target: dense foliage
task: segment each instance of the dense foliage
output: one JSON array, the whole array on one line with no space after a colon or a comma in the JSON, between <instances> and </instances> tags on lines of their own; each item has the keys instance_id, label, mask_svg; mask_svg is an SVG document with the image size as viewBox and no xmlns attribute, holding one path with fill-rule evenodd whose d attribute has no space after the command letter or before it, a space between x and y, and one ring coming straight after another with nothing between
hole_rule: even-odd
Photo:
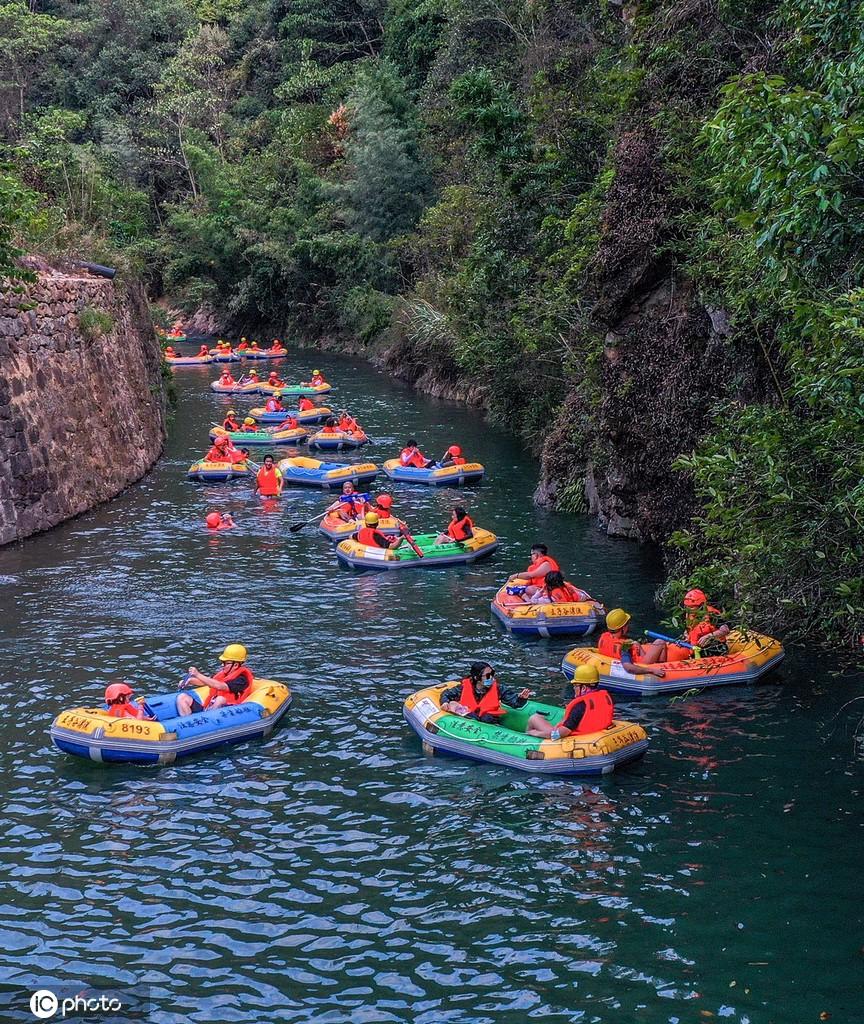
<instances>
[{"instance_id":1,"label":"dense foliage","mask_svg":"<svg viewBox=\"0 0 864 1024\"><path fill-rule=\"evenodd\" d=\"M729 321L728 353L765 376L768 388L716 386L711 429L668 457L696 488L698 515L675 539L680 580L698 578L729 606L777 626L850 641L862 630L864 541L861 271L864 56L859 5L846 0L658 0L622 6L595 0L200 0L0 0L0 128L5 143L0 178L0 274L11 274L21 247L122 263L144 275L152 292L189 311L209 304L240 325L269 324L281 332L358 339L452 367L482 390L491 416L510 423L537 448L567 399L556 435L600 466L616 442L604 404L603 354L615 280L643 281L668 267ZM632 129L651 134L663 166L641 190L622 179L615 145ZM580 505L585 461L573 456L561 489L565 504ZM627 248L643 253L637 267Z\"/></svg>"}]
</instances>

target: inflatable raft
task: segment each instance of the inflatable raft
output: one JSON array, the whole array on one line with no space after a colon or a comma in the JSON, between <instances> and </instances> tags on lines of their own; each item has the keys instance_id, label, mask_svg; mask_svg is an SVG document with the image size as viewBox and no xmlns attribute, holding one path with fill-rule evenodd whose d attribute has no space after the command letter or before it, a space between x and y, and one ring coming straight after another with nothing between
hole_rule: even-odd
<instances>
[{"instance_id":1,"label":"inflatable raft","mask_svg":"<svg viewBox=\"0 0 864 1024\"><path fill-rule=\"evenodd\" d=\"M193 464L187 472L187 479L204 482L224 482L249 476L250 470L246 462L233 463L227 462L214 462L202 460Z\"/></svg>"},{"instance_id":2,"label":"inflatable raft","mask_svg":"<svg viewBox=\"0 0 864 1024\"><path fill-rule=\"evenodd\" d=\"M373 480L378 475L378 466L372 463L363 463L354 465L323 462L309 457L296 457L280 460L278 467L282 473L286 485L290 484L323 488L340 487L347 481L357 484Z\"/></svg>"},{"instance_id":3,"label":"inflatable raft","mask_svg":"<svg viewBox=\"0 0 864 1024\"><path fill-rule=\"evenodd\" d=\"M213 362L222 363L239 362L241 358L241 355L232 351L215 348L210 350L210 354Z\"/></svg>"},{"instance_id":4,"label":"inflatable raft","mask_svg":"<svg viewBox=\"0 0 864 1024\"><path fill-rule=\"evenodd\" d=\"M315 386L296 384L270 385L265 382L261 382L260 389L262 393L269 395L278 393L283 396L294 396L298 397L303 396L313 397L330 392L333 386L328 383Z\"/></svg>"},{"instance_id":5,"label":"inflatable raft","mask_svg":"<svg viewBox=\"0 0 864 1024\"><path fill-rule=\"evenodd\" d=\"M497 593L491 604L492 612L508 631L518 635L547 637L565 635L587 636L604 623L605 609L602 604L591 599L582 602L542 603L523 603L507 593L508 586L504 585Z\"/></svg>"},{"instance_id":6,"label":"inflatable raft","mask_svg":"<svg viewBox=\"0 0 864 1024\"><path fill-rule=\"evenodd\" d=\"M331 512L319 523L319 532L334 541L340 541L349 538L364 525L363 517L346 521ZM379 519L377 530L385 535L394 536L401 532L398 520L392 517Z\"/></svg>"},{"instance_id":7,"label":"inflatable raft","mask_svg":"<svg viewBox=\"0 0 864 1024\"><path fill-rule=\"evenodd\" d=\"M371 442L369 438L363 431L348 432L340 431L327 431L319 430L309 438L310 449L331 450L345 450L358 448Z\"/></svg>"},{"instance_id":8,"label":"inflatable raft","mask_svg":"<svg viewBox=\"0 0 864 1024\"><path fill-rule=\"evenodd\" d=\"M210 355L206 356L170 356L166 354L165 358L169 365L207 365L214 361Z\"/></svg>"},{"instance_id":9,"label":"inflatable raft","mask_svg":"<svg viewBox=\"0 0 864 1024\"><path fill-rule=\"evenodd\" d=\"M294 416L300 425L316 424L324 421L332 415L332 410L325 407L318 407L304 411L296 409L287 409L280 412L267 412L265 408L260 406L251 408L248 415L260 423L280 423L289 416Z\"/></svg>"},{"instance_id":10,"label":"inflatable raft","mask_svg":"<svg viewBox=\"0 0 864 1024\"><path fill-rule=\"evenodd\" d=\"M243 394L261 394L264 385L259 381L251 381L244 384L222 385L219 380L211 382L210 386L211 390L217 393L234 395Z\"/></svg>"},{"instance_id":11,"label":"inflatable raft","mask_svg":"<svg viewBox=\"0 0 864 1024\"><path fill-rule=\"evenodd\" d=\"M600 685L611 691L638 695L675 693L693 688L705 688L744 683L752 683L779 665L785 653L779 641L764 635L752 632L731 631L727 639L729 654L713 657L691 658L681 661L667 662L655 666L666 670L663 679L647 674L632 675L625 670L619 660L606 657L593 648L577 648L569 652L563 660L562 670L571 679L576 667L581 664L595 664L600 676Z\"/></svg>"},{"instance_id":12,"label":"inflatable raft","mask_svg":"<svg viewBox=\"0 0 864 1024\"><path fill-rule=\"evenodd\" d=\"M459 486L479 482L484 477L485 469L481 463L468 463L443 467L424 469L402 466L399 459L390 459L383 464L384 471L389 478L395 481L433 486Z\"/></svg>"},{"instance_id":13,"label":"inflatable raft","mask_svg":"<svg viewBox=\"0 0 864 1024\"><path fill-rule=\"evenodd\" d=\"M239 447L277 445L295 445L304 443L308 435L308 431L302 427L278 431L274 429L268 430L244 431L228 431L220 427L216 427L209 432L211 441L220 436L227 436Z\"/></svg>"},{"instance_id":14,"label":"inflatable raft","mask_svg":"<svg viewBox=\"0 0 864 1024\"><path fill-rule=\"evenodd\" d=\"M435 545L436 534L426 534L414 535L413 539L423 553L422 559L407 542L394 550L364 545L350 538L343 541L335 548L339 562L356 569L380 569L389 570L413 568L431 568L469 564L494 552L498 546L497 536L488 531L475 527L473 537L466 541Z\"/></svg>"},{"instance_id":15,"label":"inflatable raft","mask_svg":"<svg viewBox=\"0 0 864 1024\"><path fill-rule=\"evenodd\" d=\"M403 706L403 716L420 738L426 753L441 752L539 774L558 775L605 775L643 756L648 746L648 737L639 724L615 719L603 732L572 735L556 741L526 735L524 729L531 714L542 711L554 725L562 720L564 709L533 701L518 709L509 709L499 724L488 724L440 710L440 696L445 689L456 684L453 682L421 690L408 697Z\"/></svg>"},{"instance_id":16,"label":"inflatable raft","mask_svg":"<svg viewBox=\"0 0 864 1024\"><path fill-rule=\"evenodd\" d=\"M279 682L256 678L250 697L240 704L200 712L184 717L177 716L177 692L146 698L146 704L157 720L152 721L110 717L105 706L64 711L54 721L50 730L51 739L61 751L102 763L169 764L180 758L226 745L268 736L291 705L292 696L288 688ZM195 689L203 703L208 691L207 686Z\"/></svg>"}]
</instances>

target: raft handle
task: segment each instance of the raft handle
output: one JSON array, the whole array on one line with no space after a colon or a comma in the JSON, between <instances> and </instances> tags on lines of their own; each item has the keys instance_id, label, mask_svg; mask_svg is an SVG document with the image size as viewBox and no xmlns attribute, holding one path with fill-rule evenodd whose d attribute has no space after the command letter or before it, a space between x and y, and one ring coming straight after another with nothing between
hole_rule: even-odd
<instances>
[{"instance_id":1,"label":"raft handle","mask_svg":"<svg viewBox=\"0 0 864 1024\"><path fill-rule=\"evenodd\" d=\"M545 760L545 752L541 750L535 749L526 751L526 759L531 760Z\"/></svg>"},{"instance_id":2,"label":"raft handle","mask_svg":"<svg viewBox=\"0 0 864 1024\"><path fill-rule=\"evenodd\" d=\"M424 724L427 731L433 734L436 734L440 731L437 725L430 721L426 721Z\"/></svg>"}]
</instances>

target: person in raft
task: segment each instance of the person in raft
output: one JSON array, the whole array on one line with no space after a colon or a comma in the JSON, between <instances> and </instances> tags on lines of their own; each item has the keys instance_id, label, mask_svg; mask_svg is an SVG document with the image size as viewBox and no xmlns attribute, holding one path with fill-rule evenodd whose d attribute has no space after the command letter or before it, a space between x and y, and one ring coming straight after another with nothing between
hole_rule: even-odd
<instances>
[{"instance_id":1,"label":"person in raft","mask_svg":"<svg viewBox=\"0 0 864 1024\"><path fill-rule=\"evenodd\" d=\"M229 369L224 369L221 374L218 382L220 386L226 387L227 386L235 387L236 383Z\"/></svg>"},{"instance_id":2,"label":"person in raft","mask_svg":"<svg viewBox=\"0 0 864 1024\"><path fill-rule=\"evenodd\" d=\"M590 596L584 591L565 581L563 574L559 571L554 571L546 574L542 586L526 586L523 596L523 600L528 603L560 603L583 602L591 600Z\"/></svg>"},{"instance_id":3,"label":"person in raft","mask_svg":"<svg viewBox=\"0 0 864 1024\"><path fill-rule=\"evenodd\" d=\"M526 570L510 575L509 580L517 580L524 581L529 584L543 585L546 575L550 572L561 572L560 567L556 560L548 554L548 547L541 543L535 543L530 550L530 562Z\"/></svg>"},{"instance_id":4,"label":"person in raft","mask_svg":"<svg viewBox=\"0 0 864 1024\"><path fill-rule=\"evenodd\" d=\"M507 713L502 704L515 708L522 707L528 699L535 695L533 691L524 688L518 691L500 684L491 665L485 662L472 663L469 669L469 675L458 684L443 691L440 698L440 705L442 710L492 724L496 724Z\"/></svg>"},{"instance_id":5,"label":"person in raft","mask_svg":"<svg viewBox=\"0 0 864 1024\"><path fill-rule=\"evenodd\" d=\"M275 428L275 432L277 432L288 430L296 430L299 426L298 421L294 415L289 413L286 418L279 423Z\"/></svg>"},{"instance_id":6,"label":"person in raft","mask_svg":"<svg viewBox=\"0 0 864 1024\"><path fill-rule=\"evenodd\" d=\"M258 431L258 429L254 418L250 417L245 417L241 428L241 432L253 433Z\"/></svg>"},{"instance_id":7,"label":"person in raft","mask_svg":"<svg viewBox=\"0 0 864 1024\"><path fill-rule=\"evenodd\" d=\"M465 541L474 537L474 523L463 506L455 506L452 511L451 518L445 532L439 534L435 541L436 545Z\"/></svg>"},{"instance_id":8,"label":"person in raft","mask_svg":"<svg viewBox=\"0 0 864 1024\"><path fill-rule=\"evenodd\" d=\"M198 357L209 357L209 349L206 344L202 344L199 348Z\"/></svg>"},{"instance_id":9,"label":"person in raft","mask_svg":"<svg viewBox=\"0 0 864 1024\"><path fill-rule=\"evenodd\" d=\"M205 456L203 461L214 462L227 462L235 464L241 462L245 462L248 456L248 451L244 449L240 450L233 445L227 435L219 435Z\"/></svg>"},{"instance_id":10,"label":"person in raft","mask_svg":"<svg viewBox=\"0 0 864 1024\"><path fill-rule=\"evenodd\" d=\"M693 588L686 593L682 601L685 613L685 627L683 639L691 646L667 643L659 661L682 661L694 657L697 653L701 656L715 656L728 654L726 640L731 629L726 623L717 623L714 618L722 614L719 610L709 605L707 595L701 589Z\"/></svg>"},{"instance_id":11,"label":"person in raft","mask_svg":"<svg viewBox=\"0 0 864 1024\"><path fill-rule=\"evenodd\" d=\"M243 375L238 382L240 386L253 383L258 385L259 381L258 371L252 368L248 373Z\"/></svg>"},{"instance_id":12,"label":"person in raft","mask_svg":"<svg viewBox=\"0 0 864 1024\"><path fill-rule=\"evenodd\" d=\"M239 432L241 429L241 424L236 418L236 411L233 409L229 409L226 414L225 418L222 425L223 429L233 432Z\"/></svg>"},{"instance_id":13,"label":"person in raft","mask_svg":"<svg viewBox=\"0 0 864 1024\"><path fill-rule=\"evenodd\" d=\"M317 387L328 384L326 380L319 369L313 369L310 381L308 382L308 386Z\"/></svg>"},{"instance_id":14,"label":"person in raft","mask_svg":"<svg viewBox=\"0 0 864 1024\"><path fill-rule=\"evenodd\" d=\"M245 337L241 337L240 343L237 347L237 351L246 351L249 347L248 341Z\"/></svg>"},{"instance_id":15,"label":"person in raft","mask_svg":"<svg viewBox=\"0 0 864 1024\"><path fill-rule=\"evenodd\" d=\"M257 340L253 340L247 351L254 352L260 352L261 350Z\"/></svg>"},{"instance_id":16,"label":"person in raft","mask_svg":"<svg viewBox=\"0 0 864 1024\"><path fill-rule=\"evenodd\" d=\"M127 718L153 720L155 716L149 714L143 703L139 704L131 701L134 691L125 681L117 680L108 685L105 691L105 702L108 706L108 715L115 718Z\"/></svg>"},{"instance_id":17,"label":"person in raft","mask_svg":"<svg viewBox=\"0 0 864 1024\"><path fill-rule=\"evenodd\" d=\"M417 442L414 438L409 438L400 454L399 459L401 466L406 467L414 467L424 469L429 468L434 465L434 460L428 460L420 451Z\"/></svg>"},{"instance_id":18,"label":"person in raft","mask_svg":"<svg viewBox=\"0 0 864 1024\"><path fill-rule=\"evenodd\" d=\"M334 434L339 432L339 428L335 417L330 416L326 419L321 429L322 433Z\"/></svg>"},{"instance_id":19,"label":"person in raft","mask_svg":"<svg viewBox=\"0 0 864 1024\"><path fill-rule=\"evenodd\" d=\"M553 726L543 714L535 713L529 717L525 730L525 734L546 739L558 740L573 734L587 734L601 731L611 725L614 713L614 707L607 691L598 689L600 675L595 665L578 665L573 676L574 698L566 706L561 721Z\"/></svg>"},{"instance_id":20,"label":"person in raft","mask_svg":"<svg viewBox=\"0 0 864 1024\"><path fill-rule=\"evenodd\" d=\"M341 410L339 414L338 425L338 429L346 433L351 434L362 431L356 420L345 410Z\"/></svg>"},{"instance_id":21,"label":"person in raft","mask_svg":"<svg viewBox=\"0 0 864 1024\"><path fill-rule=\"evenodd\" d=\"M282 387L286 384L279 376L276 371L271 371L268 376L267 385L274 387Z\"/></svg>"},{"instance_id":22,"label":"person in raft","mask_svg":"<svg viewBox=\"0 0 864 1024\"><path fill-rule=\"evenodd\" d=\"M393 517L393 500L392 496L386 493L381 493L375 497L371 510L379 516L379 520Z\"/></svg>"},{"instance_id":23,"label":"person in raft","mask_svg":"<svg viewBox=\"0 0 864 1024\"><path fill-rule=\"evenodd\" d=\"M284 353L286 350L279 338L272 339L270 351L273 353Z\"/></svg>"},{"instance_id":24,"label":"person in raft","mask_svg":"<svg viewBox=\"0 0 864 1024\"><path fill-rule=\"evenodd\" d=\"M461 447L457 445L451 445L444 454L437 464L439 467L444 468L453 465L465 465L467 460L463 457Z\"/></svg>"},{"instance_id":25,"label":"person in raft","mask_svg":"<svg viewBox=\"0 0 864 1024\"><path fill-rule=\"evenodd\" d=\"M269 413L285 411L281 399L281 392L278 391L269 396L265 404L265 412Z\"/></svg>"},{"instance_id":26,"label":"person in raft","mask_svg":"<svg viewBox=\"0 0 864 1024\"><path fill-rule=\"evenodd\" d=\"M342 486L342 493L339 498L330 505L327 510L328 513L335 513L338 517L347 522L362 517L370 508L368 502L368 495L358 493L354 484L350 481L345 481Z\"/></svg>"},{"instance_id":27,"label":"person in raft","mask_svg":"<svg viewBox=\"0 0 864 1024\"><path fill-rule=\"evenodd\" d=\"M246 647L236 643L226 647L219 659L224 665L213 677L204 676L194 665L188 669L187 675L180 683L181 688L208 686L210 691L203 703L196 693L182 693L177 698L177 711L179 716L185 716L205 710L242 703L250 694L254 684L254 676L245 664L248 654Z\"/></svg>"},{"instance_id":28,"label":"person in raft","mask_svg":"<svg viewBox=\"0 0 864 1024\"><path fill-rule=\"evenodd\" d=\"M256 492L262 497L280 497L284 486L283 473L275 466L273 456L268 454L264 457L263 464L256 476Z\"/></svg>"},{"instance_id":29,"label":"person in raft","mask_svg":"<svg viewBox=\"0 0 864 1024\"><path fill-rule=\"evenodd\" d=\"M624 670L631 674L649 674L662 679L665 675L665 670L656 664L665 658L666 644L662 641L655 641L650 644L643 645L626 638L631 617L624 609L617 608L611 610L606 617L606 631L600 635L598 642L599 653L614 660L619 660Z\"/></svg>"},{"instance_id":30,"label":"person in raft","mask_svg":"<svg viewBox=\"0 0 864 1024\"><path fill-rule=\"evenodd\" d=\"M390 537L381 533L377 528L379 521L379 516L374 512L367 512L364 517L364 526L356 533L355 538L358 543L367 546L385 549L396 549L406 540L403 536Z\"/></svg>"},{"instance_id":31,"label":"person in raft","mask_svg":"<svg viewBox=\"0 0 864 1024\"><path fill-rule=\"evenodd\" d=\"M230 513L215 511L207 514L205 521L208 529L216 531L234 528L236 525Z\"/></svg>"},{"instance_id":32,"label":"person in raft","mask_svg":"<svg viewBox=\"0 0 864 1024\"><path fill-rule=\"evenodd\" d=\"M312 410L316 407L314 402L307 396L301 396L298 403L298 410L301 412Z\"/></svg>"}]
</instances>

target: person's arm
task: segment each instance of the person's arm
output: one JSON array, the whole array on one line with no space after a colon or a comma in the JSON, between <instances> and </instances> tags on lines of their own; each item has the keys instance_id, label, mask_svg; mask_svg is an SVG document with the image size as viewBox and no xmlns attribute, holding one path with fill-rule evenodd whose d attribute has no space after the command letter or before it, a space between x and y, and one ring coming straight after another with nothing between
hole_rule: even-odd
<instances>
[{"instance_id":1,"label":"person's arm","mask_svg":"<svg viewBox=\"0 0 864 1024\"><path fill-rule=\"evenodd\" d=\"M448 688L441 693L439 703L442 706L447 703L460 701L462 689L462 685L461 683Z\"/></svg>"},{"instance_id":2,"label":"person's arm","mask_svg":"<svg viewBox=\"0 0 864 1024\"><path fill-rule=\"evenodd\" d=\"M631 651L627 648L622 650L620 660L622 667L630 674L649 674L659 678L665 677L665 670L654 665L641 665L634 662Z\"/></svg>"},{"instance_id":3,"label":"person's arm","mask_svg":"<svg viewBox=\"0 0 864 1024\"><path fill-rule=\"evenodd\" d=\"M229 685L212 677L207 676L202 673L195 667L190 667L188 671L188 675L194 683L195 686L204 685L212 689L222 692L229 692Z\"/></svg>"},{"instance_id":4,"label":"person's arm","mask_svg":"<svg viewBox=\"0 0 864 1024\"><path fill-rule=\"evenodd\" d=\"M515 688L502 686L499 682L499 692L501 703L514 708L519 708L525 705L528 699L536 695L534 692L527 688L523 688L517 691Z\"/></svg>"}]
</instances>

